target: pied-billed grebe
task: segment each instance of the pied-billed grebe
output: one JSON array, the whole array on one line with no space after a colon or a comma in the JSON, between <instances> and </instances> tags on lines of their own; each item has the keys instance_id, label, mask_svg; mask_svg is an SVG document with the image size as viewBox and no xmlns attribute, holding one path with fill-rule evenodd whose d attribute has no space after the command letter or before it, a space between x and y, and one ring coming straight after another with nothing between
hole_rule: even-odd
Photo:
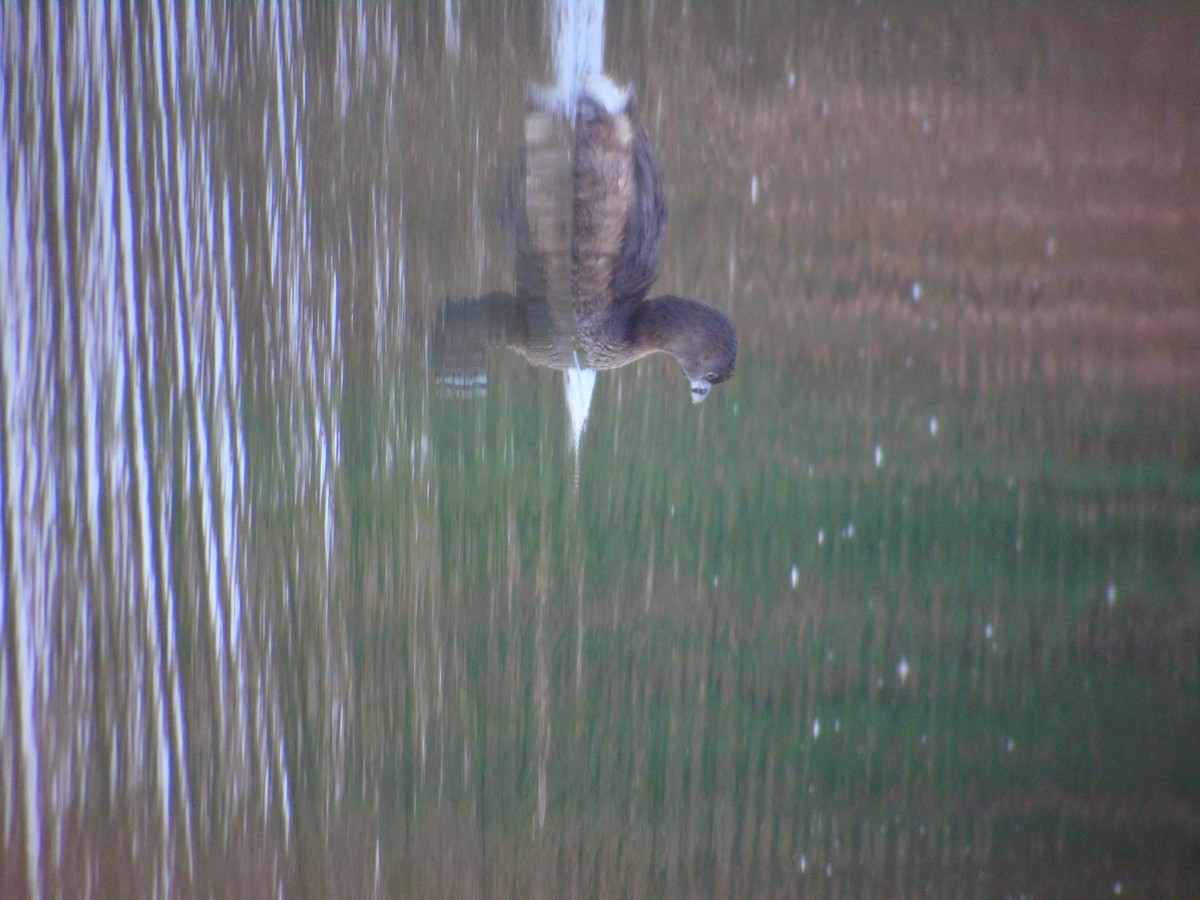
<instances>
[{"instance_id":1,"label":"pied-billed grebe","mask_svg":"<svg viewBox=\"0 0 1200 900\"><path fill-rule=\"evenodd\" d=\"M656 276L656 269L667 220L667 209L661 176L631 90L618 88L608 77L588 76L577 109L574 166L573 284L581 332L596 368L621 365L653 352L668 352L678 361L690 383L694 403L704 399L713 385L731 378L736 365L737 335L726 314L701 301L668 295L649 299L645 297Z\"/></svg>"},{"instance_id":2,"label":"pied-billed grebe","mask_svg":"<svg viewBox=\"0 0 1200 900\"><path fill-rule=\"evenodd\" d=\"M474 300L449 300L438 317L432 348L444 380L454 381L445 370L464 367L463 352L476 358L470 367L478 378L484 348L503 345L515 349L535 364L564 369L582 362L593 369L613 369L655 352L667 352L676 359L690 382L693 402L704 400L713 385L731 378L737 362L737 336L729 316L702 301L674 296L646 297L655 275L668 213L660 174L631 90L619 88L606 75L588 76L576 106L573 134L554 109L538 109L539 95L533 93L525 131L524 175L517 199L517 294L491 293Z\"/></svg>"}]
</instances>

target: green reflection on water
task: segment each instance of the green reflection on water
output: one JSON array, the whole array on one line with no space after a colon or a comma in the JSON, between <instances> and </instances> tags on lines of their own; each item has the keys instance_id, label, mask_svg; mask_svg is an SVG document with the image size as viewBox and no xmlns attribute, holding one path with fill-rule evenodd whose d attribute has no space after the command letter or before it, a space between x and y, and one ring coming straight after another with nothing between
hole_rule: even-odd
<instances>
[{"instance_id":1,"label":"green reflection on water","mask_svg":"<svg viewBox=\"0 0 1200 900\"><path fill-rule=\"evenodd\" d=\"M483 872L511 871L498 860L542 848L643 860L651 888L710 880L757 891L795 884L799 866L838 870L848 884L878 885L888 871L974 872L1011 886L1003 860L1020 857L1053 872L1069 854L1095 875L1149 855L1182 861L1198 847L1186 799L1199 789L1200 713L1193 604L1200 550L1195 520L1200 480L1169 454L1176 431L1195 428L1167 409L1072 389L1037 398L1023 389L979 395L896 373L864 385L864 371L797 373L763 353L749 357L727 394L697 413L679 395L676 373L663 365L601 379L576 486L560 379L512 359L495 362L490 400L461 401L430 394L423 381L397 383L399 410L385 411L371 390L352 393L342 407L344 431L378 420L371 445L343 469L357 556L378 569L384 630L353 631L360 672L401 708L376 738L399 737L382 755L383 782L358 785L410 830L448 807L478 824ZM377 474L394 426L402 444L427 438L428 465Z\"/></svg>"}]
</instances>

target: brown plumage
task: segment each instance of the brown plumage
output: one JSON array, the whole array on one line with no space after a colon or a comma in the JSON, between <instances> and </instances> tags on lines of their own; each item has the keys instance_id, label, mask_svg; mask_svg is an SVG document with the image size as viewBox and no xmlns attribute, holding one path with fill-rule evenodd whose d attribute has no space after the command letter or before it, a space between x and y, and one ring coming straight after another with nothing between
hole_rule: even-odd
<instances>
[{"instance_id":1,"label":"brown plumage","mask_svg":"<svg viewBox=\"0 0 1200 900\"><path fill-rule=\"evenodd\" d=\"M661 178L633 96L602 76L589 78L576 109L573 131L546 109L530 109L526 123L525 167L517 204L517 295L490 294L475 300L448 301L440 314L434 337L435 360L461 356L448 346L456 341L461 349L506 345L519 351L535 364L564 368L582 363L599 370L621 366L654 352L669 352L679 363L690 382L694 401L703 400L712 385L728 380L736 367L737 335L726 314L701 301L673 296L645 297L654 280L668 213Z\"/></svg>"}]
</instances>

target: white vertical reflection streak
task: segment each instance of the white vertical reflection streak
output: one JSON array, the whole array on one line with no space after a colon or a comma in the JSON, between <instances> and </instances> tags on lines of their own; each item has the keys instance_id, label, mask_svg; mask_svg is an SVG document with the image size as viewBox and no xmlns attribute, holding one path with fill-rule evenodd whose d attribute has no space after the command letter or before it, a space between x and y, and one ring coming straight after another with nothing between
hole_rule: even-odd
<instances>
[{"instance_id":1,"label":"white vertical reflection streak","mask_svg":"<svg viewBox=\"0 0 1200 900\"><path fill-rule=\"evenodd\" d=\"M163 613L166 645L162 654L163 677L170 695L169 711L171 734L169 747L163 739L162 730L167 723L160 720L159 768L162 779L164 811L169 810L172 801L170 756L173 751L180 784L180 800L183 806L183 829L189 877L194 869L191 827L192 814L187 771L186 733L183 715L183 690L180 677L175 616L177 599L169 588L172 565L170 557L171 539L170 531L174 512L170 507L170 492L163 490L160 494L164 506L158 519ZM176 296L177 308L190 301L196 302L198 293L192 265L192 242L188 239L192 213L189 202L191 184L186 152L195 141L196 129L193 121L186 142L177 112L173 118L163 120L162 141L166 141L168 121L175 126L171 138L176 154L175 187L177 197L176 220L179 224L179 262L182 280L181 293ZM180 109L180 79L175 67L176 60L182 59L190 66L192 91L191 109L201 108L194 6L188 7L194 17L186 33L192 37L183 47L179 46L178 37L180 30L174 20L175 7L169 4L164 7L170 22L165 32L172 43L165 56L168 63L167 75L171 82L171 105L176 111ZM206 159L199 144L198 151L202 165L201 186L209 184ZM164 812L164 841L170 842L169 819ZM161 74L163 57L160 43L158 67ZM156 34L164 33L162 27L156 27ZM211 204L205 209L211 219ZM173 408L178 408L178 394ZM165 84L160 73L160 86Z\"/></svg>"},{"instance_id":2,"label":"white vertical reflection streak","mask_svg":"<svg viewBox=\"0 0 1200 900\"><path fill-rule=\"evenodd\" d=\"M177 405L191 412L190 442L199 461L196 468L201 525L201 547L218 691L217 711L223 764L229 766L234 796L241 793L246 772L244 746L244 696L236 691L234 723L231 727L225 716L229 708L227 668L240 669L236 624L231 621L227 635L221 597L225 596L233 607L235 586L223 579L222 560L229 561L215 546L212 473L204 411L208 394L202 369L208 357L202 344L206 335L202 315L213 306L202 296L194 274L193 254L199 252L191 231L192 219L203 210L190 207L192 180L188 151L192 149L184 133L176 111L180 109L179 80L174 62L187 54L180 51L171 5L164 10L170 21L165 29L156 20L153 34L161 127L159 134L161 158L169 184L165 187L174 192L178 242L175 275L174 309ZM165 35L171 46L164 47L159 35ZM202 182L207 173L202 169L196 177ZM225 483L217 477L217 489ZM167 768L162 757L159 768Z\"/></svg>"},{"instance_id":3,"label":"white vertical reflection streak","mask_svg":"<svg viewBox=\"0 0 1200 900\"><path fill-rule=\"evenodd\" d=\"M266 725L275 724L275 735L281 734L278 694L269 690L270 652L264 653L252 701L249 690L251 655L243 589L241 551L244 541L240 526L245 512L245 460L240 407L240 355L231 269L234 259L228 186L221 187L220 209L214 209L213 178L205 143L193 132L189 141L176 141L179 170L187 170L186 148L193 155L189 178L178 183L182 223L199 222L200 234L193 249L191 239L185 241L192 253L205 254L198 269L212 274L211 283L201 284L193 277L189 257L184 253L184 282L180 309L187 308L188 336L179 338L182 371L193 395L192 436L198 458L209 610L214 622L214 646L222 679L222 715L232 699L233 719L225 722L222 740L232 757L231 800L237 803L246 798L254 773L260 773L263 811L267 815L272 801L271 764L279 764L281 785L287 786L283 741L272 740ZM282 796L285 841L291 832L287 795ZM182 53L180 57L199 65L199 53ZM191 73L198 90L204 76L197 68ZM226 672L232 684L232 697L226 697ZM188 204L191 197L203 198L193 207ZM199 95L194 97L194 109L201 106ZM268 717L264 699L273 705Z\"/></svg>"},{"instance_id":4,"label":"white vertical reflection streak","mask_svg":"<svg viewBox=\"0 0 1200 900\"><path fill-rule=\"evenodd\" d=\"M46 9L46 33L42 35L48 88L46 110L49 115L51 146L47 157L53 171L53 199L55 234L51 243L59 248L58 254L50 254L56 263L55 287L34 296L34 303L46 313L57 306L57 325L47 355L46 381L35 395L48 412L46 440L41 447L41 466L47 489L57 493L60 464L66 456L62 430L51 438L49 422L69 416L70 400L50 372L65 364L69 354L63 336L70 333L71 306L67 301L72 292L67 232L70 213L66 176L71 159L64 133L64 105L73 102L66 94L67 61L63 58L58 4L49 4ZM70 755L43 750L41 759L45 812L43 840L50 838L49 858L44 862L50 872L61 871L63 811L69 799L63 789L61 776L70 770ZM44 673L45 705L40 707L42 732L53 736L59 721L51 711L50 696L56 707L67 708L72 698L70 664L48 643L44 649ZM69 485L47 522L54 547L42 559L48 573L61 573L65 567L64 552L71 538L59 539L60 514L68 523L73 515L64 505L76 500ZM57 603L51 604L51 597L60 598L62 593L48 584L40 615L49 633L62 627L75 611ZM58 742L52 737L48 744L54 748ZM50 577L57 582L61 575Z\"/></svg>"},{"instance_id":5,"label":"white vertical reflection streak","mask_svg":"<svg viewBox=\"0 0 1200 900\"><path fill-rule=\"evenodd\" d=\"M168 559L169 514L167 492L159 489L161 519L156 518L150 491L151 478L157 474L160 483L166 482L168 474L160 456L158 470L150 456L148 425L145 420L148 411L152 416L155 402L154 364L158 357L153 344L153 310L147 307L145 323L137 320L137 302L129 302L130 315L127 319L127 359L140 389L133 405L133 457L137 479L139 522L141 528L142 616L149 683L153 762L158 779L157 801L161 833L158 885L166 892L171 884L172 802L172 776L167 701L163 682L174 667L167 658L173 653L173 647L162 648L159 603L169 610L174 600L169 594ZM161 177L171 178L168 163L168 118L165 106L178 109L178 99L164 74L162 38L163 28L155 7L151 7L151 39L154 51L154 97L158 106L159 139L158 170ZM168 305L172 294L178 296L180 275L172 271L169 249L173 223L181 230L186 227L186 212L179 206L160 219L162 223L159 264L164 305ZM137 337L143 333L147 345L144 357L138 352ZM156 559L160 567L157 573L151 570ZM182 176L175 170L176 188ZM156 541L158 553L152 552Z\"/></svg>"},{"instance_id":6,"label":"white vertical reflection streak","mask_svg":"<svg viewBox=\"0 0 1200 900\"><path fill-rule=\"evenodd\" d=\"M122 366L117 254L115 180L109 99L117 87L111 77L104 29L105 7L84 5L76 22L75 96L87 114L81 134L92 135L88 122L95 120L94 140L78 152L75 175L76 185L92 185L93 203L78 204L81 215L78 290L76 313L80 318L78 371L80 396L76 466L83 470L82 514L77 509L74 519L81 536L76 546L79 563L78 623L74 647L78 668L70 681L79 707L71 713L78 743L74 757L66 760L78 781L74 802L82 803L92 789L88 781L94 778L92 763L98 728L95 705L95 661L102 651L95 645L92 621L94 603L100 608L109 601L104 592L102 529L103 463L101 449L112 444L103 424L113 422L111 401L107 396L112 386L112 372ZM104 623L107 618L102 610L96 616Z\"/></svg>"},{"instance_id":7,"label":"white vertical reflection streak","mask_svg":"<svg viewBox=\"0 0 1200 900\"><path fill-rule=\"evenodd\" d=\"M398 205L398 221L394 229L387 218L389 205L381 201L382 192L372 193L374 236L374 311L377 370L381 388L391 367L383 362L400 358L405 323L405 226L403 202ZM376 49L377 64L388 68L387 84L398 85L398 64L401 54L398 42L388 41L395 34L387 18L377 23L377 39L381 44ZM387 103L382 113L386 122L381 133L383 146L391 146L397 127L395 110L400 103ZM381 156L382 169L381 184L389 184L402 178L402 170L393 172L391 164L392 155L384 152ZM388 472L394 449L393 442L387 442L386 460ZM365 45L362 51L364 60L367 52ZM387 7L379 12L386 17ZM401 199L404 193L401 181Z\"/></svg>"},{"instance_id":8,"label":"white vertical reflection streak","mask_svg":"<svg viewBox=\"0 0 1200 900\"><path fill-rule=\"evenodd\" d=\"M8 422L11 415L10 393L12 389L8 375L9 358L14 354L10 344L16 329L10 325L7 304L0 302L0 417L0 491L0 514L4 519L0 526L0 563L3 567L3 579L0 583L0 630L8 631L9 593L14 587L9 534L9 509ZM9 196L9 178L15 175L9 145L16 135L16 115L8 92L9 78L0 78L0 168L7 176L0 179L0 298L17 296L15 276L17 245L14 238L16 208ZM13 777L16 766L14 733L17 725L9 719L13 708L8 661L13 655L0 633L0 699L0 798L3 846L8 847L15 815L13 805L16 792ZM15 4L7 4L0 12L5 19L0 33L0 69L16 81L20 76L15 49L16 15Z\"/></svg>"},{"instance_id":9,"label":"white vertical reflection streak","mask_svg":"<svg viewBox=\"0 0 1200 900\"><path fill-rule=\"evenodd\" d=\"M100 408L105 396L103 385L106 373L119 361L120 340L117 331L117 259L113 226L116 222L114 165L106 104L115 86L111 83L102 17L104 8L85 6L80 9L88 20L80 40L80 51L88 68L88 110L94 115L97 132L92 170L84 175L94 186L94 200L85 256L89 268L81 277L82 290L79 369L82 383L81 464L85 474L84 521L90 562L95 570L82 580L83 589L97 584L102 555L101 540L101 461ZM80 597L83 613L90 616L89 598Z\"/></svg>"},{"instance_id":10,"label":"white vertical reflection streak","mask_svg":"<svg viewBox=\"0 0 1200 900\"><path fill-rule=\"evenodd\" d=\"M4 211L11 210L11 225L6 215L0 232L0 278L6 302L0 303L0 329L3 335L0 392L3 402L4 469L3 474L4 528L0 530L6 569L0 611L7 656L15 662L12 686L7 666L4 672L4 746L8 749L10 729L17 731L17 790L5 791L5 838L15 814L8 806L18 793L24 800L20 814L24 831L27 887L32 896L41 896L42 812L37 683L43 675L46 638L43 617L48 590L46 582L50 524L37 515L39 467L49 449L45 420L36 421L39 391L47 389L45 371L37 372L38 361L45 365L49 356L49 336L44 315L38 315L37 298L47 296L46 272L29 247L41 245L32 187L41 175L36 154L31 162L20 150L17 105L7 92L8 84L24 75L30 93L38 91L36 72L19 70L20 38L12 7L6 5L5 46L4 112L3 171L8 177L0 179ZM28 61L40 59L38 35L31 17L24 47ZM41 147L40 121L36 117L25 146ZM10 726L8 716L15 705L17 721ZM7 194L11 182L16 193L10 200Z\"/></svg>"},{"instance_id":11,"label":"white vertical reflection streak","mask_svg":"<svg viewBox=\"0 0 1200 900\"><path fill-rule=\"evenodd\" d=\"M323 759L327 808L341 801L345 780L346 712L343 694L349 667L338 623L331 621L329 603L333 590L336 531L336 503L334 474L340 466L340 439L335 412L340 380L336 365L339 349L336 277L331 279L327 322L322 330L315 326L316 303L305 305L305 293L313 294L314 279L309 256L300 250L311 247L305 198L305 170L304 145L297 133L300 101L295 87L303 82L295 72L298 63L292 48L304 45L299 21L293 19L291 5L271 2L268 11L271 56L274 60L275 155L279 166L274 176L268 172L267 197L271 275L284 307L284 351L302 395L298 408L312 410L308 435L297 434L296 492L299 498L315 488L321 526L322 560L295 559L301 581L321 583L319 614L324 617L319 630L325 641L324 693L327 702Z\"/></svg>"},{"instance_id":12,"label":"white vertical reflection streak","mask_svg":"<svg viewBox=\"0 0 1200 900\"><path fill-rule=\"evenodd\" d=\"M111 589L114 600L128 594L131 588L124 580L124 561L120 557L128 545L127 536L128 520L117 514L128 485L125 414L128 373L119 354L123 352L124 333L114 334L114 356L112 363L110 390L111 402L105 444L106 449L104 475L109 503L113 510L111 542L114 561ZM115 101L110 113L116 125L115 163L119 260L119 280L113 306L132 304L137 274L133 224L132 178L128 145L126 96L130 93L130 85L124 84L122 89L114 90ZM110 804L114 805L120 782L121 718L114 714L107 737L110 747ZM114 57L119 58L122 39L120 20L115 15L109 25L109 41ZM118 602L111 602L110 614L113 631L120 631L123 625ZM124 309L116 314L122 326L126 326ZM126 689L126 702L133 691ZM137 656L130 656L131 668ZM113 711L119 714L122 710L119 706Z\"/></svg>"}]
</instances>

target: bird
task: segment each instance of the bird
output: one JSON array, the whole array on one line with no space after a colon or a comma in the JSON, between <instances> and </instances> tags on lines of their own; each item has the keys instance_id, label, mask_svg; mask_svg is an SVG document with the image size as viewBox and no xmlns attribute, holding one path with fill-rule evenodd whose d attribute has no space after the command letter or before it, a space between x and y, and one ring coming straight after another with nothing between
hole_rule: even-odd
<instances>
[{"instance_id":1,"label":"bird","mask_svg":"<svg viewBox=\"0 0 1200 900\"><path fill-rule=\"evenodd\" d=\"M516 240L516 293L493 291L477 298L448 299L437 316L432 344L439 380L469 394L486 385L483 358L487 349L505 345L535 364L560 369L581 366L597 370L614 369L659 351L673 356L687 378L693 403L704 401L713 386L729 379L735 372L738 346L735 325L726 313L701 300L671 295L647 297L655 279L668 216L663 180L645 129L640 120L634 91L601 74L585 78L569 122L535 90L529 93L523 162L511 191Z\"/></svg>"}]
</instances>

